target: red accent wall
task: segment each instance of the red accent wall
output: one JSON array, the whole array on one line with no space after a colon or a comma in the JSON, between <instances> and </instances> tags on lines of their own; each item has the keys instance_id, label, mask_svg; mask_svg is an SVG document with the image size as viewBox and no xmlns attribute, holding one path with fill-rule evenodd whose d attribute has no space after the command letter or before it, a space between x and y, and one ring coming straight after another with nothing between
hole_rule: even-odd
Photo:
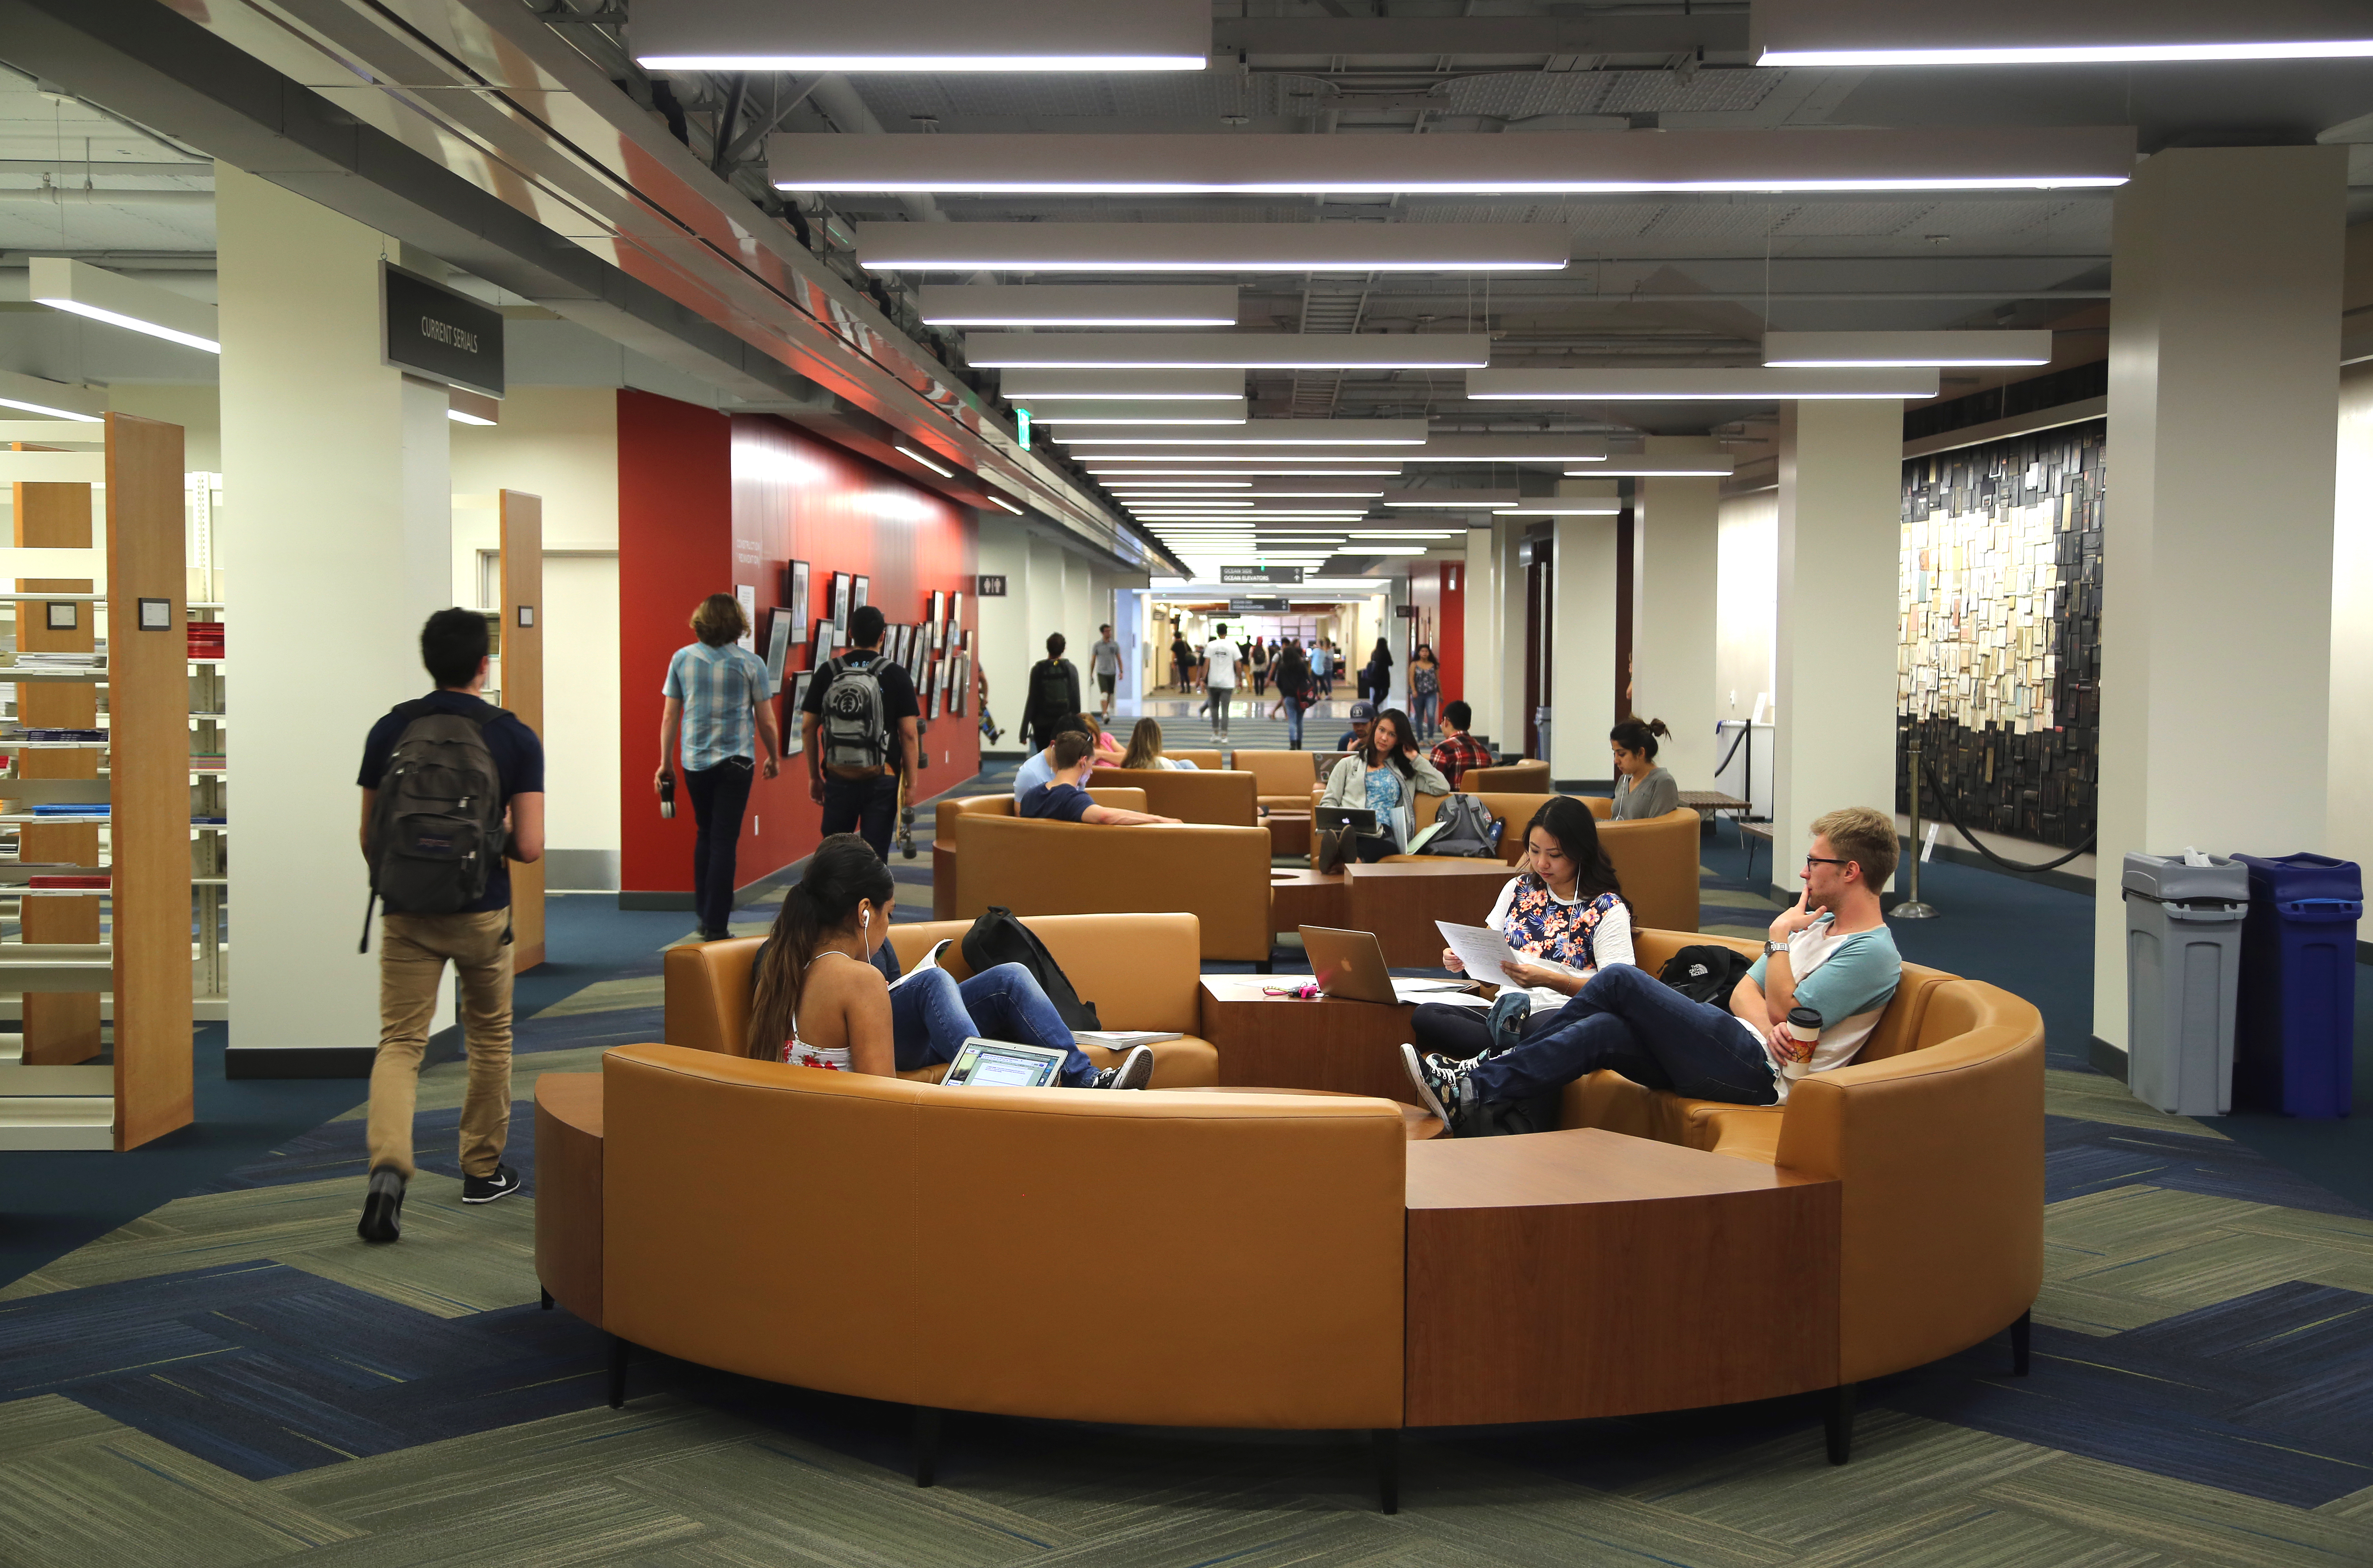
<instances>
[{"instance_id":1,"label":"red accent wall","mask_svg":"<svg viewBox=\"0 0 2373 1568\"><path fill-rule=\"evenodd\" d=\"M1438 563L1412 563L1409 577L1409 603L1420 612L1412 621L1403 622L1401 659L1407 661L1419 642L1431 642L1436 656L1443 703L1463 698L1464 562Z\"/></svg>"},{"instance_id":2,"label":"red accent wall","mask_svg":"<svg viewBox=\"0 0 2373 1568\"><path fill-rule=\"evenodd\" d=\"M687 805L672 822L660 817L651 788L667 660L691 638L686 620L702 597L746 584L754 590L761 652L774 608L796 609L801 631L786 668L806 669L806 630L825 608L832 572L867 576L870 599L894 625L925 620L930 591L964 592L964 629L978 626L972 596L977 532L967 513L944 498L769 415L728 416L644 392L619 392L622 791L622 887L631 892L690 893L694 824ZM803 764L789 762L777 780L755 780L737 860L737 879L745 885L809 854L819 841L820 809L810 800ZM976 715L928 719L923 745L929 759L918 794L925 799L971 779L980 769ZM786 606L788 562L809 563L809 604ZM786 746L796 746L797 715L784 713Z\"/></svg>"}]
</instances>

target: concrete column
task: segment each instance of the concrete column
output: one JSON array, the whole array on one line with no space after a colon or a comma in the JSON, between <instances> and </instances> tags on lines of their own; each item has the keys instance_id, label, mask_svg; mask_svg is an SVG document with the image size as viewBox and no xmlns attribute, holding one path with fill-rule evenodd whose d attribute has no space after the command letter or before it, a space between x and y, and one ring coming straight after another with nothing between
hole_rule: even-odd
<instances>
[{"instance_id":1,"label":"concrete column","mask_svg":"<svg viewBox=\"0 0 2373 1568\"><path fill-rule=\"evenodd\" d=\"M1660 744L1658 758L1684 790L1711 789L1719 756L1713 725L1725 715L1717 688L1720 480L1712 478L1649 478L1638 482L1637 606L1633 619L1634 712L1642 718L1663 719L1674 733ZM1646 456L1719 453L1722 445L1710 438L1651 437L1645 440Z\"/></svg>"},{"instance_id":2,"label":"concrete column","mask_svg":"<svg viewBox=\"0 0 2373 1568\"><path fill-rule=\"evenodd\" d=\"M1496 617L1500 637L1495 672L1500 693L1498 728L1487 732L1497 754L1513 758L1525 753L1527 720L1525 677L1526 568L1521 558L1525 520L1513 519L1494 524L1493 550L1499 609Z\"/></svg>"},{"instance_id":3,"label":"concrete column","mask_svg":"<svg viewBox=\"0 0 2373 1568\"><path fill-rule=\"evenodd\" d=\"M1777 536L1776 725L1774 735L1774 886L1798 887L1810 822L1829 810L1857 804L1891 813L1896 701L1902 409L1894 400L1818 400L1782 404Z\"/></svg>"},{"instance_id":4,"label":"concrete column","mask_svg":"<svg viewBox=\"0 0 2373 1568\"><path fill-rule=\"evenodd\" d=\"M2115 200L2104 582L2094 1036L2119 1050L2126 1046L2124 915L2116 880L2126 851L2281 854L2327 847L2337 404L2347 148L2325 146L2177 149L2152 156ZM2236 735L2280 737L2281 766L2243 770L2235 755Z\"/></svg>"},{"instance_id":5,"label":"concrete column","mask_svg":"<svg viewBox=\"0 0 2373 1568\"><path fill-rule=\"evenodd\" d=\"M1553 782L1579 783L1609 780L1613 773L1607 735L1613 725L1617 615L1618 516L1608 515L1556 518L1552 641L1553 685L1550 772ZM1614 501L1618 486L1607 480L1561 480L1558 498Z\"/></svg>"},{"instance_id":6,"label":"concrete column","mask_svg":"<svg viewBox=\"0 0 2373 1568\"><path fill-rule=\"evenodd\" d=\"M1026 695L1027 673L1038 654L1029 636L1029 535L1023 524L1002 513L984 513L977 516L978 572L1005 578L1007 592L1001 597L977 597L978 616L976 659L989 684L990 708L1006 732L1003 740L988 749L994 753L1019 754L1018 729Z\"/></svg>"},{"instance_id":7,"label":"concrete column","mask_svg":"<svg viewBox=\"0 0 2373 1568\"><path fill-rule=\"evenodd\" d=\"M1469 528L1465 533L1465 588L1463 597L1464 699L1471 708L1474 731L1486 735L1504 735L1502 709L1500 596L1491 528Z\"/></svg>"},{"instance_id":8,"label":"concrete column","mask_svg":"<svg viewBox=\"0 0 2373 1568\"><path fill-rule=\"evenodd\" d=\"M2341 392L2333 597L2327 847L2320 852L2373 865L2373 362L2344 369Z\"/></svg>"},{"instance_id":9,"label":"concrete column","mask_svg":"<svg viewBox=\"0 0 2373 1568\"><path fill-rule=\"evenodd\" d=\"M230 1042L236 1051L325 1047L355 1052L363 1063L379 1038L377 960L355 953L368 882L357 840L359 799L355 771L367 727L391 706L428 689L416 642L426 615L450 603L451 493L445 394L381 364L380 262L394 246L375 231L247 173L217 164L216 198L222 338L221 404L226 504L234 508L238 566L228 577L232 633L227 669L231 702L250 721L236 726L239 772L251 780L233 873L240 924Z\"/></svg>"}]
</instances>

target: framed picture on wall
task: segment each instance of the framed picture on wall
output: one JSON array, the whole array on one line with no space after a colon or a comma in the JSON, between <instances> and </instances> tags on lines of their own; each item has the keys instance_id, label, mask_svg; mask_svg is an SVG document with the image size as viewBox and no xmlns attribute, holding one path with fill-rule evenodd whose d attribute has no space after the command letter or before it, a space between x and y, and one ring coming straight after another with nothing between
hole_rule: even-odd
<instances>
[{"instance_id":1,"label":"framed picture on wall","mask_svg":"<svg viewBox=\"0 0 2373 1568\"><path fill-rule=\"evenodd\" d=\"M851 610L864 606L869 603L870 585L870 577L860 575L854 577L852 586L852 594L849 606Z\"/></svg>"},{"instance_id":2,"label":"framed picture on wall","mask_svg":"<svg viewBox=\"0 0 2373 1568\"><path fill-rule=\"evenodd\" d=\"M816 617L811 638L809 666L812 671L820 669L825 661L830 658L834 648L832 625L828 617Z\"/></svg>"},{"instance_id":3,"label":"framed picture on wall","mask_svg":"<svg viewBox=\"0 0 2373 1568\"><path fill-rule=\"evenodd\" d=\"M835 571L830 578L830 595L826 616L835 629L845 629L850 607L851 579L848 574Z\"/></svg>"},{"instance_id":4,"label":"framed picture on wall","mask_svg":"<svg viewBox=\"0 0 2373 1568\"><path fill-rule=\"evenodd\" d=\"M792 675L789 698L789 712L787 716L791 727L796 728L799 721L797 717L803 709L807 695L814 676L814 672L797 672Z\"/></svg>"},{"instance_id":5,"label":"framed picture on wall","mask_svg":"<svg viewBox=\"0 0 2373 1568\"><path fill-rule=\"evenodd\" d=\"M927 719L936 719L941 716L941 687L945 661L938 658L930 660L927 691L920 705Z\"/></svg>"},{"instance_id":6,"label":"framed picture on wall","mask_svg":"<svg viewBox=\"0 0 2373 1568\"><path fill-rule=\"evenodd\" d=\"M734 596L742 610L745 627L743 634L737 639L740 646L754 652L757 649L758 624L755 586L751 584L739 584L734 587Z\"/></svg>"},{"instance_id":7,"label":"framed picture on wall","mask_svg":"<svg viewBox=\"0 0 2373 1568\"><path fill-rule=\"evenodd\" d=\"M947 596L944 591L934 590L930 594L928 618L930 633L932 652L940 652L943 647L943 630L946 618Z\"/></svg>"},{"instance_id":8,"label":"framed picture on wall","mask_svg":"<svg viewBox=\"0 0 2373 1568\"><path fill-rule=\"evenodd\" d=\"M916 624L908 623L899 626L899 650L897 661L911 673L920 638L920 629Z\"/></svg>"},{"instance_id":9,"label":"framed picture on wall","mask_svg":"<svg viewBox=\"0 0 2373 1568\"><path fill-rule=\"evenodd\" d=\"M798 625L804 625L810 613L810 565L804 561L789 561L785 567L783 602L789 609L792 621Z\"/></svg>"},{"instance_id":10,"label":"framed picture on wall","mask_svg":"<svg viewBox=\"0 0 2373 1568\"><path fill-rule=\"evenodd\" d=\"M949 618L950 635L952 639L960 635L962 630L966 595L963 591L954 591L950 596Z\"/></svg>"},{"instance_id":11,"label":"framed picture on wall","mask_svg":"<svg viewBox=\"0 0 2373 1568\"><path fill-rule=\"evenodd\" d=\"M953 661L953 673L946 702L947 709L950 713L960 716L965 713L972 685L971 673L971 660L968 653L958 653Z\"/></svg>"},{"instance_id":12,"label":"framed picture on wall","mask_svg":"<svg viewBox=\"0 0 2373 1568\"><path fill-rule=\"evenodd\" d=\"M765 659L770 690L779 690L783 684L789 653L797 623L796 612L777 607L772 611Z\"/></svg>"}]
</instances>

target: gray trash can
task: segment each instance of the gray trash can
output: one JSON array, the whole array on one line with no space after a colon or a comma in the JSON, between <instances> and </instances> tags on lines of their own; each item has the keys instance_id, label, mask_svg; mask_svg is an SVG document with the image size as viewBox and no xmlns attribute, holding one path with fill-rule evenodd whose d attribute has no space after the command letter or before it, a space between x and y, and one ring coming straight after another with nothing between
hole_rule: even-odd
<instances>
[{"instance_id":1,"label":"gray trash can","mask_svg":"<svg viewBox=\"0 0 2373 1568\"><path fill-rule=\"evenodd\" d=\"M2224 1115L2230 1110L2241 935L2249 902L2248 868L2231 860L2211 856L2208 866L2188 866L2182 858L2127 853L2123 860L2122 893L2127 917L2130 1088L2135 1097L2163 1111L2193 1117Z\"/></svg>"}]
</instances>

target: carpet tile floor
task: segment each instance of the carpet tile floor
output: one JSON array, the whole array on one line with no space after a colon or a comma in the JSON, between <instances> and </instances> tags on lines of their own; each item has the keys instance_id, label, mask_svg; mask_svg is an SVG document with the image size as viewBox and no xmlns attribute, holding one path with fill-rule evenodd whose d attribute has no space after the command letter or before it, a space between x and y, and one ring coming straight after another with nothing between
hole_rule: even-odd
<instances>
[{"instance_id":1,"label":"carpet tile floor","mask_svg":"<svg viewBox=\"0 0 2373 1568\"><path fill-rule=\"evenodd\" d=\"M1594 1563L1990 1568L1993 1565L2373 1564L2373 1215L2214 1124L2158 1115L2083 1065L2090 904L2077 896L1941 866L1927 874L1931 899L1977 912L2008 902L2021 921L2012 937L1970 917L1898 934L1908 955L2013 986L2043 1006L2052 1037L2047 1104L2047 1281L2035 1312L2033 1375L2012 1378L2003 1340L1864 1387L1853 1463L1830 1468L1810 1399L1549 1427L1413 1433L1404 1450L1404 1512L1377 1515L1356 1434L1176 1432L951 1415L938 1487L919 1492L906 1474L906 1410L638 1358L625 1410L603 1404L602 1337L564 1312L542 1312L532 1270L533 1191L465 1210L454 1159L462 1067L447 1061L424 1073L403 1241L374 1249L353 1235L365 1176L360 1100L218 1167L178 1197L0 1285L0 1564L782 1564L1440 1568ZM532 1177L532 1076L592 1068L608 1046L660 1036L661 955L688 922L581 896L555 899L555 964L523 991L508 1160ZM1745 878L1734 847L1709 842L1702 930L1759 932L1776 906ZM929 917L929 816L918 820L918 860L896 862L903 919ZM780 895L738 911L736 930L763 931Z\"/></svg>"}]
</instances>

